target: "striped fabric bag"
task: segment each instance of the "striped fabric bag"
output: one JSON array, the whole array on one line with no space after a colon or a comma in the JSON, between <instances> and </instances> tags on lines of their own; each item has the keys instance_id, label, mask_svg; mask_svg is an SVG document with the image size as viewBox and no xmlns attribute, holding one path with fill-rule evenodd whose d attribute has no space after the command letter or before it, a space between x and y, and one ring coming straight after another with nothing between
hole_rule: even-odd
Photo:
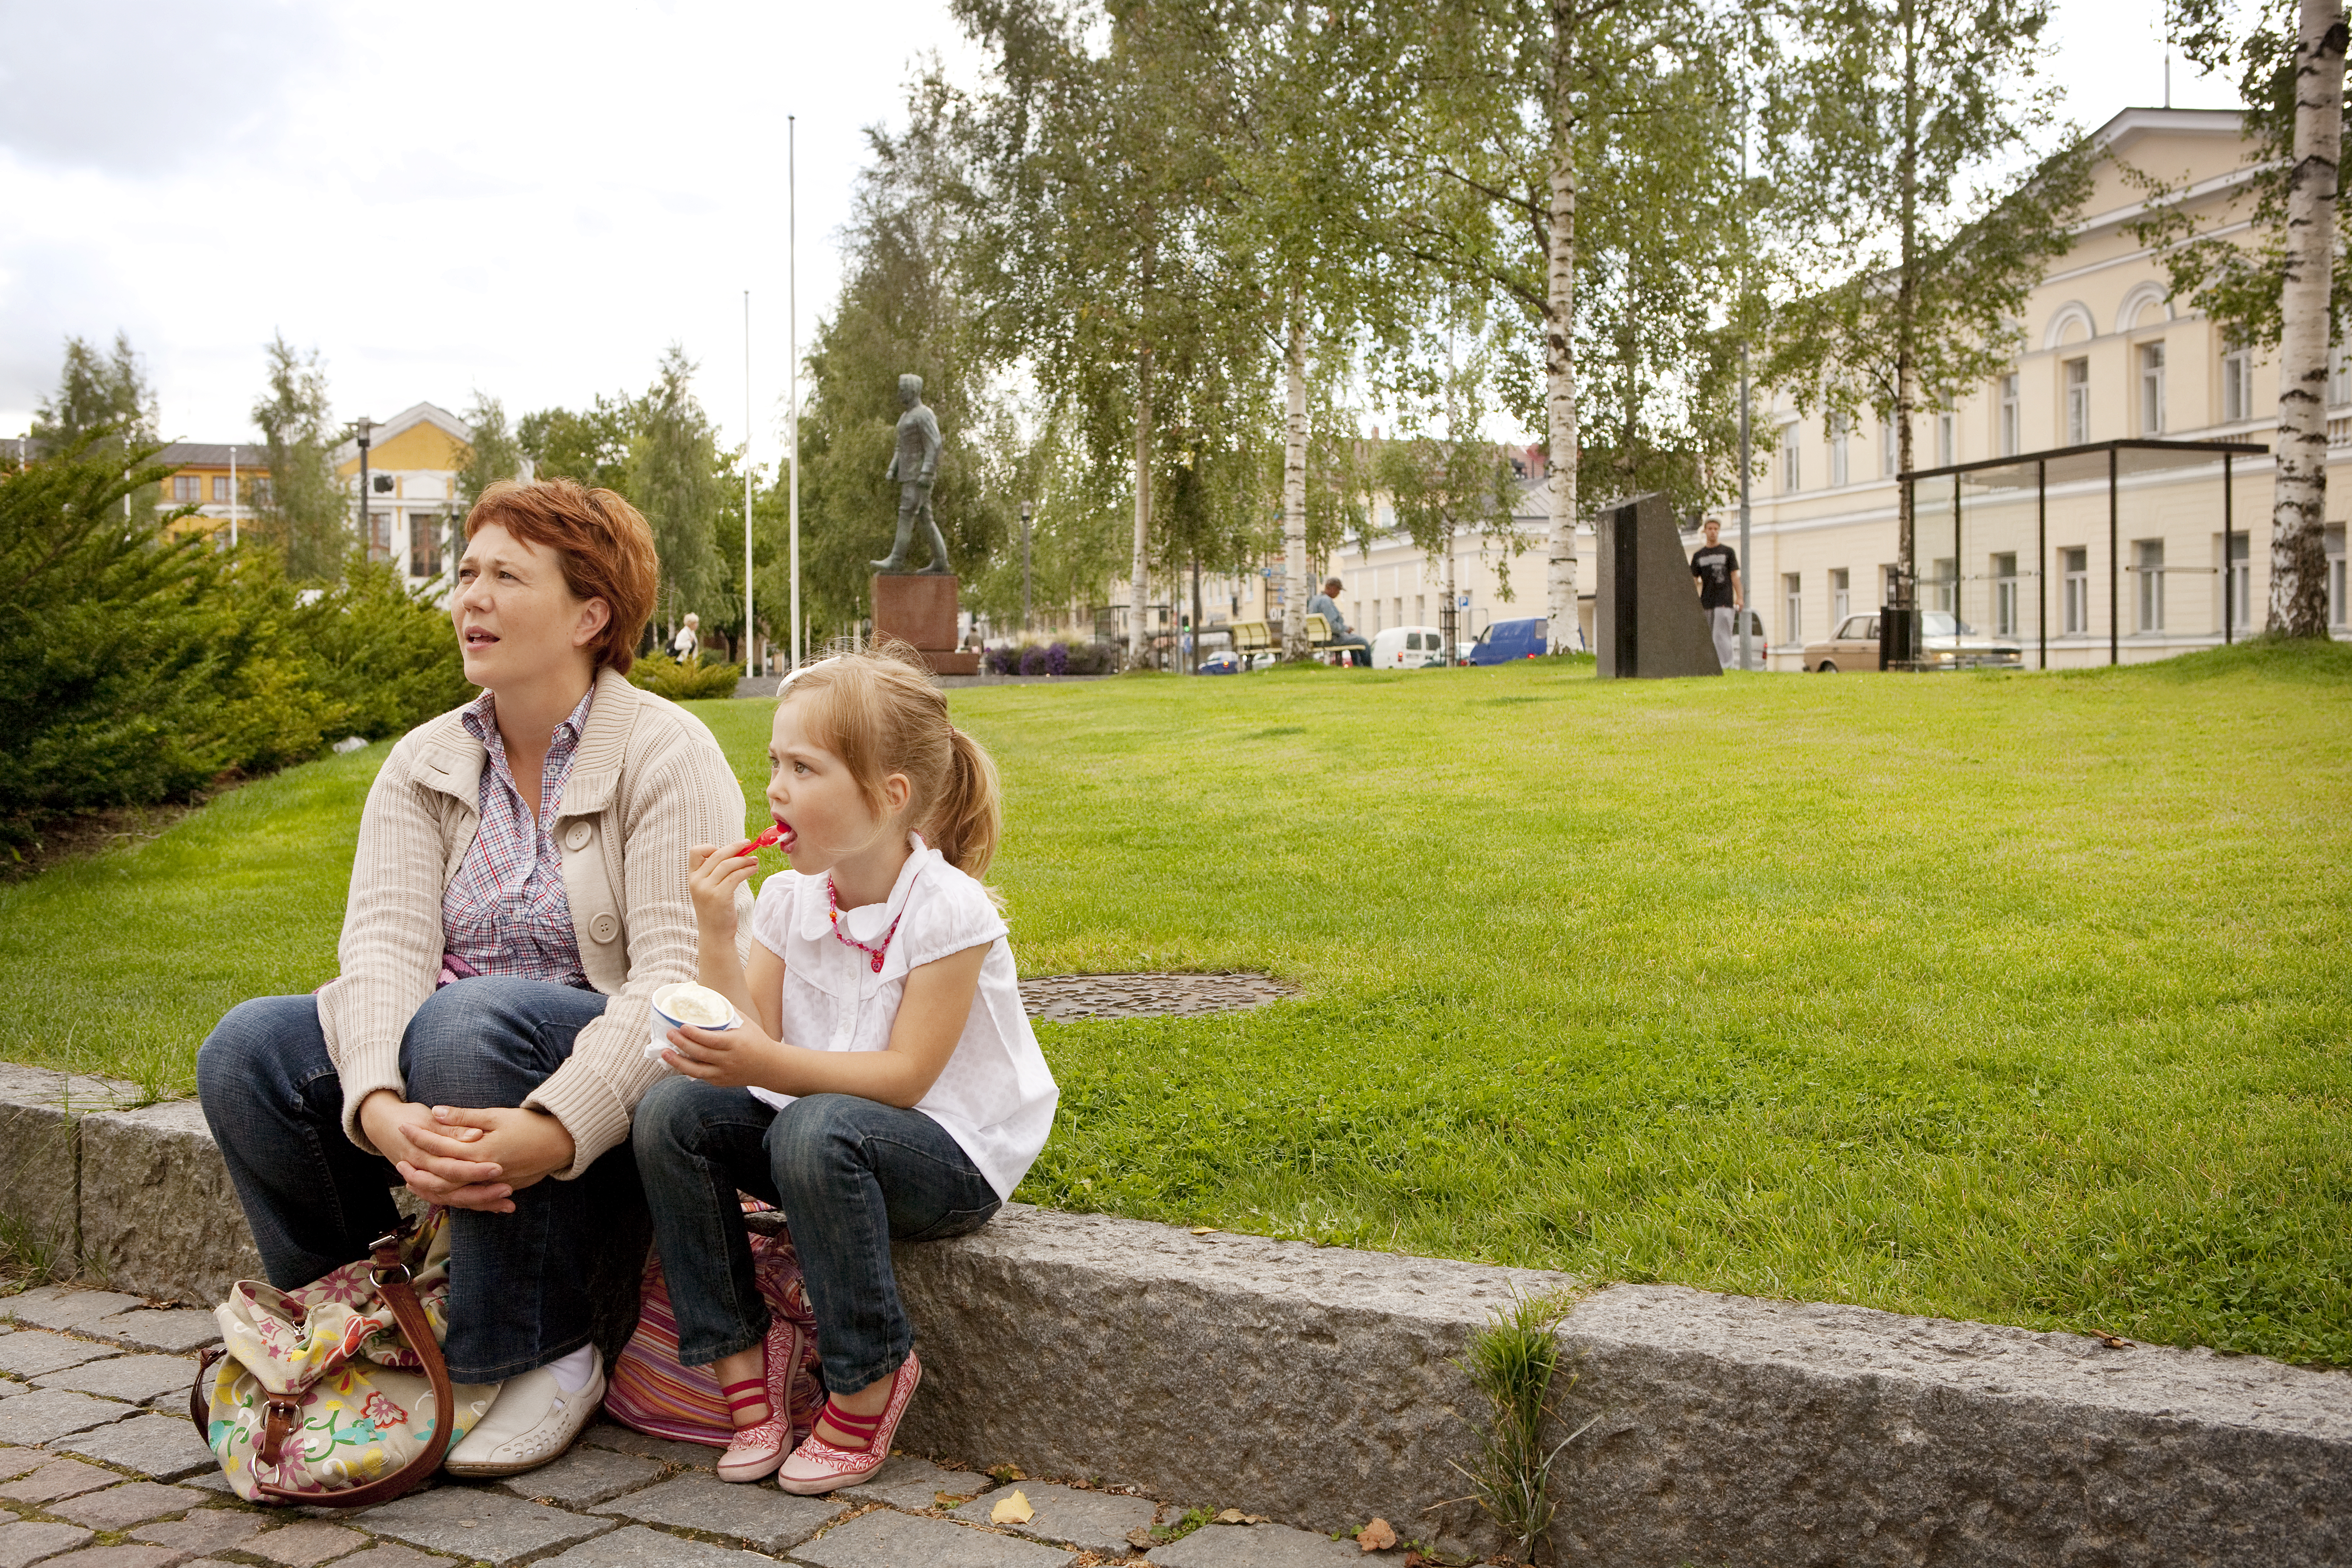
<instances>
[{"instance_id":1,"label":"striped fabric bag","mask_svg":"<svg viewBox=\"0 0 2352 1568\"><path fill-rule=\"evenodd\" d=\"M656 1251L648 1256L643 1278L639 1322L611 1372L604 1412L614 1421L649 1436L724 1448L732 1439L732 1422L711 1367L685 1367L678 1363L677 1324ZM814 1320L792 1239L772 1210L746 1214L757 1284L772 1314L791 1327L793 1366L789 1386L789 1407L794 1445L809 1433L824 1401Z\"/></svg>"}]
</instances>

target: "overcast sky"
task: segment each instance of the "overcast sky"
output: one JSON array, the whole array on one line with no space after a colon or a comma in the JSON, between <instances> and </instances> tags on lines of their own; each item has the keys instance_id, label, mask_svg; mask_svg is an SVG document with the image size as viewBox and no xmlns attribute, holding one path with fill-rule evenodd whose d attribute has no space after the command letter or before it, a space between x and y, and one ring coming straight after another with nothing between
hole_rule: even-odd
<instances>
[{"instance_id":1,"label":"overcast sky","mask_svg":"<svg viewBox=\"0 0 2352 1568\"><path fill-rule=\"evenodd\" d=\"M744 429L743 289L751 289L754 457L771 464L779 451L786 354L786 115L797 116L800 342L831 305L839 277L835 246L872 122L899 123L903 86L926 53L972 68L941 0L621 3L617 0L365 6L302 0L0 0L0 436L21 433L55 379L68 333L108 342L121 327L149 363L166 438L246 442L271 332L323 353L338 418L388 416L424 399L459 411L477 389L502 398L510 414L645 385L665 344L678 340L702 365L698 392L730 442ZM2161 102L2165 56L2155 0L2058 0L2054 73L2070 87L2067 114L2087 127L2128 105ZM2174 63L2175 105L2228 107L2235 92Z\"/></svg>"}]
</instances>

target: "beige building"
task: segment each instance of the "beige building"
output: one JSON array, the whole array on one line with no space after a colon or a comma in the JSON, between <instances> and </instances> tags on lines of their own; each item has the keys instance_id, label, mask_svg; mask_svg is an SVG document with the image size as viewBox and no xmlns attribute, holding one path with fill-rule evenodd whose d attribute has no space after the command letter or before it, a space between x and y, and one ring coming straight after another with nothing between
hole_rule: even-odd
<instances>
[{"instance_id":1,"label":"beige building","mask_svg":"<svg viewBox=\"0 0 2352 1568\"><path fill-rule=\"evenodd\" d=\"M2240 348L2185 302L2170 300L2155 258L2126 227L2147 206L2123 165L2187 184L2185 200L2222 234L2242 233L2250 175L2236 111L2136 109L2119 113L2095 134L2107 153L2071 248L2032 294L2021 329L2026 348L2008 370L1914 426L1917 471L2127 438L2257 444L2263 456L2118 452L2112 517L2105 452L1967 476L1918 481L1916 551L1922 608L1952 612L1978 631L2019 639L2028 666L2072 667L2159 658L2221 642L2226 616L2241 635L2264 622L2278 366L2267 352ZM1780 440L1753 494L1748 589L1770 637L1773 668L1800 668L1803 646L1885 601L1896 554L1895 435L1891 424L1801 416L1784 397L1768 416ZM2329 384L2331 618L2342 633L2347 613L2343 522L2352 500L2352 377L2340 359ZM1714 510L1736 543L1737 504ZM2223 560L2224 509L2235 530L2230 561Z\"/></svg>"}]
</instances>

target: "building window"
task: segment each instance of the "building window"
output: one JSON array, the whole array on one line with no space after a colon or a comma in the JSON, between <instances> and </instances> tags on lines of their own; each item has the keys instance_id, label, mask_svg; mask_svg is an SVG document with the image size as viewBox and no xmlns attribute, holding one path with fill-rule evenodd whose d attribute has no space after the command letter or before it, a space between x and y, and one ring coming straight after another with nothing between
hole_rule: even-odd
<instances>
[{"instance_id":1,"label":"building window","mask_svg":"<svg viewBox=\"0 0 2352 1568\"><path fill-rule=\"evenodd\" d=\"M177 503L193 503L201 500L200 479L197 476L186 475L177 475L173 478L172 500Z\"/></svg>"},{"instance_id":2,"label":"building window","mask_svg":"<svg viewBox=\"0 0 2352 1568\"><path fill-rule=\"evenodd\" d=\"M2165 345L2161 342L2144 345L2138 350L2140 434L2152 437L2162 434L2165 428Z\"/></svg>"},{"instance_id":3,"label":"building window","mask_svg":"<svg viewBox=\"0 0 2352 1568\"><path fill-rule=\"evenodd\" d=\"M213 477L211 490L211 500L217 503L226 503L231 499L228 476L217 475Z\"/></svg>"},{"instance_id":4,"label":"building window","mask_svg":"<svg viewBox=\"0 0 2352 1568\"><path fill-rule=\"evenodd\" d=\"M1956 455L1956 415L1948 411L1939 414L1937 419L1938 466L1948 467L1958 461Z\"/></svg>"},{"instance_id":5,"label":"building window","mask_svg":"<svg viewBox=\"0 0 2352 1568\"><path fill-rule=\"evenodd\" d=\"M249 503L257 507L268 507L273 504L274 495L272 481L266 475L250 480L247 498Z\"/></svg>"},{"instance_id":6,"label":"building window","mask_svg":"<svg viewBox=\"0 0 2352 1568\"><path fill-rule=\"evenodd\" d=\"M367 558L372 563L385 563L391 560L391 514L387 511L371 511L368 515L367 540Z\"/></svg>"},{"instance_id":7,"label":"building window","mask_svg":"<svg viewBox=\"0 0 2352 1568\"><path fill-rule=\"evenodd\" d=\"M2017 595L2017 556L2013 552L1993 554L1991 563L1994 585L1994 635L2001 637L2018 636Z\"/></svg>"},{"instance_id":8,"label":"building window","mask_svg":"<svg viewBox=\"0 0 2352 1568\"><path fill-rule=\"evenodd\" d=\"M1832 626L1842 625L1850 613L1849 571L1845 568L1831 571L1829 576L1832 600Z\"/></svg>"},{"instance_id":9,"label":"building window","mask_svg":"<svg viewBox=\"0 0 2352 1568\"><path fill-rule=\"evenodd\" d=\"M2328 590L2328 617L2331 626L2345 626L2347 621L2347 531L2343 524L2326 528L2324 534ZM2244 614L2242 610L2240 625L2245 624Z\"/></svg>"},{"instance_id":10,"label":"building window","mask_svg":"<svg viewBox=\"0 0 2352 1568\"><path fill-rule=\"evenodd\" d=\"M1888 564L1882 567L1882 588L1881 605L1896 605L1901 599L1902 578L1899 565Z\"/></svg>"},{"instance_id":11,"label":"building window","mask_svg":"<svg viewBox=\"0 0 2352 1568\"><path fill-rule=\"evenodd\" d=\"M1949 558L1938 558L1933 563L1929 607L1958 614L1958 562Z\"/></svg>"},{"instance_id":12,"label":"building window","mask_svg":"<svg viewBox=\"0 0 2352 1568\"><path fill-rule=\"evenodd\" d=\"M443 568L443 535L442 520L436 513L412 512L409 516L409 551L408 574L413 576L428 578L439 576Z\"/></svg>"},{"instance_id":13,"label":"building window","mask_svg":"<svg viewBox=\"0 0 2352 1568\"><path fill-rule=\"evenodd\" d=\"M2222 418L2225 423L2242 422L2252 418L2251 355L2245 349L2234 349L2223 355L2221 365ZM2331 392L2334 376L2331 365Z\"/></svg>"},{"instance_id":14,"label":"building window","mask_svg":"<svg viewBox=\"0 0 2352 1568\"><path fill-rule=\"evenodd\" d=\"M1796 493L1801 488L1801 425L1782 426L1781 490L1785 494Z\"/></svg>"},{"instance_id":15,"label":"building window","mask_svg":"<svg viewBox=\"0 0 2352 1568\"><path fill-rule=\"evenodd\" d=\"M1896 426L1891 418L1881 425L1881 448L1880 457L1881 477L1892 477L1897 474L1899 458Z\"/></svg>"},{"instance_id":16,"label":"building window","mask_svg":"<svg viewBox=\"0 0 2352 1568\"><path fill-rule=\"evenodd\" d=\"M2014 456L2020 451L2020 414L2017 374L2010 374L1999 378L1999 456Z\"/></svg>"},{"instance_id":17,"label":"building window","mask_svg":"<svg viewBox=\"0 0 2352 1568\"><path fill-rule=\"evenodd\" d=\"M2143 632L2161 631L2164 627L2164 542L2160 540L2141 540L2134 542L2134 565L2137 583L2137 630Z\"/></svg>"},{"instance_id":18,"label":"building window","mask_svg":"<svg viewBox=\"0 0 2352 1568\"><path fill-rule=\"evenodd\" d=\"M2330 407L2352 404L2352 353L2343 344L2337 343L2330 351L2326 401Z\"/></svg>"},{"instance_id":19,"label":"building window","mask_svg":"<svg viewBox=\"0 0 2352 1568\"><path fill-rule=\"evenodd\" d=\"M2066 426L2065 444L2069 446L2084 445L2089 443L2089 395L2087 358L2076 358L2064 362L2065 406Z\"/></svg>"},{"instance_id":20,"label":"building window","mask_svg":"<svg viewBox=\"0 0 2352 1568\"><path fill-rule=\"evenodd\" d=\"M2088 633L2089 578L2087 569L2087 549L2084 547L2062 549L2060 555L2063 582L2063 630L2068 634L2080 635Z\"/></svg>"},{"instance_id":21,"label":"building window","mask_svg":"<svg viewBox=\"0 0 2352 1568\"><path fill-rule=\"evenodd\" d=\"M2250 568L2250 539L2245 533L2233 531L2230 536L2225 593L2230 595L2233 630L2249 630L2251 574ZM2341 559L2341 529L2333 532L2336 556L2331 563L2331 580L2336 585L2334 602L2340 601L2342 571Z\"/></svg>"},{"instance_id":22,"label":"building window","mask_svg":"<svg viewBox=\"0 0 2352 1568\"><path fill-rule=\"evenodd\" d=\"M1427 621L1426 595L1417 595L1414 599L1415 621L1425 625Z\"/></svg>"},{"instance_id":23,"label":"building window","mask_svg":"<svg viewBox=\"0 0 2352 1568\"><path fill-rule=\"evenodd\" d=\"M1845 414L1834 412L1830 416L1829 433L1831 454L1831 487L1842 487L1849 483L1849 417Z\"/></svg>"},{"instance_id":24,"label":"building window","mask_svg":"<svg viewBox=\"0 0 2352 1568\"><path fill-rule=\"evenodd\" d=\"M1784 595L1784 640L1790 644L1801 641L1801 574L1783 574Z\"/></svg>"}]
</instances>

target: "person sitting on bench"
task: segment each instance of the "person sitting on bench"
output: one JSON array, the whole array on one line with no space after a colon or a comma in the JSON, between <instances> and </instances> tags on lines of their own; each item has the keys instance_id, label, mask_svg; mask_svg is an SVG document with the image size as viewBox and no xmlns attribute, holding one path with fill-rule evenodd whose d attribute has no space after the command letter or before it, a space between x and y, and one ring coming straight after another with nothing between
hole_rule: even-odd
<instances>
[{"instance_id":1,"label":"person sitting on bench","mask_svg":"<svg viewBox=\"0 0 2352 1568\"><path fill-rule=\"evenodd\" d=\"M1323 616L1332 635L1327 647L1360 650L1360 655L1350 652L1349 663L1360 665L1370 665L1370 643L1351 631L1339 612L1335 596L1344 586L1342 580L1335 576L1326 579L1321 592L1309 598L1305 614Z\"/></svg>"}]
</instances>

